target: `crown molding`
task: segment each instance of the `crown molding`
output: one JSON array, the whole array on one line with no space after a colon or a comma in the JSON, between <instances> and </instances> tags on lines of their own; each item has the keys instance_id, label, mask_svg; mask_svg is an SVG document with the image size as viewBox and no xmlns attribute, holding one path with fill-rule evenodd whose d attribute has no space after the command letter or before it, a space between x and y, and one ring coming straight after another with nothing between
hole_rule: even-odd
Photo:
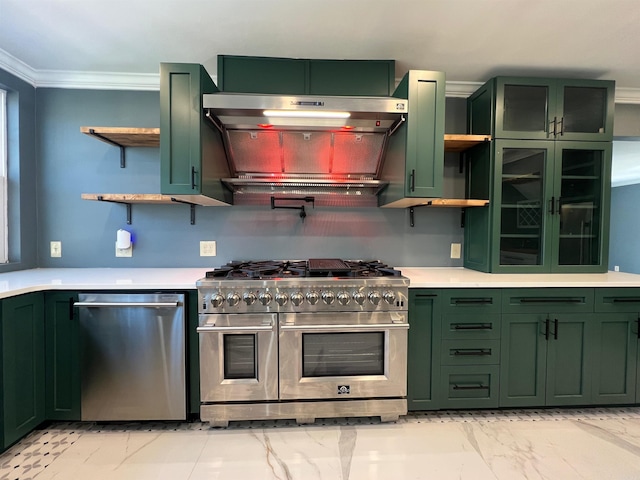
<instances>
[{"instance_id":1,"label":"crown molding","mask_svg":"<svg viewBox=\"0 0 640 480\"><path fill-rule=\"evenodd\" d=\"M37 88L46 87L50 88L77 89L126 90L136 90L159 91L159 74L102 72L72 71L50 70L36 70L0 48L0 68ZM450 98L467 98L481 86L483 82L447 81L445 95ZM615 93L615 103L622 104L640 104L640 88L631 88L617 87ZM212 76L213 81L217 82L217 76Z\"/></svg>"}]
</instances>

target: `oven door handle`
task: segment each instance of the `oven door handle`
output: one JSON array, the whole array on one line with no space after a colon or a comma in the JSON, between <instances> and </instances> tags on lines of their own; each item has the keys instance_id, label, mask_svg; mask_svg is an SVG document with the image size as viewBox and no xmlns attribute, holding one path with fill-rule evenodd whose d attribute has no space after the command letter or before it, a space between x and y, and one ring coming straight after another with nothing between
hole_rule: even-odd
<instances>
[{"instance_id":1,"label":"oven door handle","mask_svg":"<svg viewBox=\"0 0 640 480\"><path fill-rule=\"evenodd\" d=\"M273 325L268 325L266 326L242 326L232 327L224 326L226 327L205 326L197 327L196 331L199 333L216 333L220 332L227 333L243 332L244 333L270 331L274 331Z\"/></svg>"},{"instance_id":2,"label":"oven door handle","mask_svg":"<svg viewBox=\"0 0 640 480\"><path fill-rule=\"evenodd\" d=\"M405 323L391 324L361 324L355 325L351 324L331 325L281 325L280 329L284 331L334 331L339 332L365 330L380 330L403 329L409 329L409 324Z\"/></svg>"}]
</instances>

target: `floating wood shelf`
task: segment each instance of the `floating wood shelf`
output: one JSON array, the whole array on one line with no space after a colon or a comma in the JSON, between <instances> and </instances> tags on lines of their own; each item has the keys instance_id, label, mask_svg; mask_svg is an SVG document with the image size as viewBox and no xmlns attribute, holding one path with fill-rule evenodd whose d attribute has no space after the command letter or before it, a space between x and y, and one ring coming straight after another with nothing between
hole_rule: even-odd
<instances>
[{"instance_id":1,"label":"floating wood shelf","mask_svg":"<svg viewBox=\"0 0 640 480\"><path fill-rule=\"evenodd\" d=\"M445 134L444 136L445 152L462 152L470 148L479 144L491 141L491 136L487 135L477 135L455 134Z\"/></svg>"},{"instance_id":2,"label":"floating wood shelf","mask_svg":"<svg viewBox=\"0 0 640 480\"><path fill-rule=\"evenodd\" d=\"M90 200L117 203L126 205L127 211L127 224L131 224L131 205L134 204L186 204L190 206L191 224L195 224L195 204L174 198L173 196L158 194L95 194L83 193L80 197L84 200Z\"/></svg>"},{"instance_id":3,"label":"floating wood shelf","mask_svg":"<svg viewBox=\"0 0 640 480\"><path fill-rule=\"evenodd\" d=\"M160 141L160 128L155 128L101 127L92 127L84 126L80 128L81 133L95 137L103 141L125 147L159 147Z\"/></svg>"},{"instance_id":4,"label":"floating wood shelf","mask_svg":"<svg viewBox=\"0 0 640 480\"><path fill-rule=\"evenodd\" d=\"M483 207L489 204L489 200L479 199L444 199L434 199L424 203L422 206L445 207L455 207L459 208L476 207Z\"/></svg>"}]
</instances>

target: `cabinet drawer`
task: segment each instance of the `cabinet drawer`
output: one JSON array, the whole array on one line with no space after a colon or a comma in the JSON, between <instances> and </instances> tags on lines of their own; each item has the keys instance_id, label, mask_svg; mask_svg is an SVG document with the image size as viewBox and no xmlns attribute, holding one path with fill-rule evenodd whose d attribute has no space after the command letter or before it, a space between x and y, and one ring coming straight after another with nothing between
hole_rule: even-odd
<instances>
[{"instance_id":1,"label":"cabinet drawer","mask_svg":"<svg viewBox=\"0 0 640 480\"><path fill-rule=\"evenodd\" d=\"M622 313L629 312L640 312L640 288L604 288L595 290L595 312L618 312Z\"/></svg>"},{"instance_id":2,"label":"cabinet drawer","mask_svg":"<svg viewBox=\"0 0 640 480\"><path fill-rule=\"evenodd\" d=\"M500 356L500 340L496 339L490 339L486 340L443 340L441 346L441 365L495 365L499 364Z\"/></svg>"},{"instance_id":3,"label":"cabinet drawer","mask_svg":"<svg viewBox=\"0 0 640 480\"><path fill-rule=\"evenodd\" d=\"M500 313L480 315L472 313L458 315L444 315L442 319L442 338L449 339L487 339L500 337L500 322L501 318Z\"/></svg>"},{"instance_id":4,"label":"cabinet drawer","mask_svg":"<svg viewBox=\"0 0 640 480\"><path fill-rule=\"evenodd\" d=\"M500 302L501 296L501 291L493 289L451 289L443 291L442 296L443 315L452 314L458 314L472 311L474 315L480 315L486 313L500 313L501 306Z\"/></svg>"},{"instance_id":5,"label":"cabinet drawer","mask_svg":"<svg viewBox=\"0 0 640 480\"><path fill-rule=\"evenodd\" d=\"M502 313L543 313L552 312L561 313L565 312L570 313L578 313L593 312L594 302L594 290L587 288L533 288L529 289L504 289L502 299Z\"/></svg>"},{"instance_id":6,"label":"cabinet drawer","mask_svg":"<svg viewBox=\"0 0 640 480\"><path fill-rule=\"evenodd\" d=\"M441 367L441 386L443 397L441 404L442 408L494 408L498 406L499 381L499 366L474 366L470 367L446 366Z\"/></svg>"}]
</instances>

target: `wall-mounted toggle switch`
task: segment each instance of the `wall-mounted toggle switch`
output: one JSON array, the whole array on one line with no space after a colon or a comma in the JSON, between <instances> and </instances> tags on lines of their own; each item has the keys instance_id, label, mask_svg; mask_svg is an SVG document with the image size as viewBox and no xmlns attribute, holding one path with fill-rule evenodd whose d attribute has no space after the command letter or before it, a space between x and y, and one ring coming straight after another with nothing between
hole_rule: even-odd
<instances>
[{"instance_id":1,"label":"wall-mounted toggle switch","mask_svg":"<svg viewBox=\"0 0 640 480\"><path fill-rule=\"evenodd\" d=\"M60 257L62 256L61 247L61 241L51 241L50 244L50 256L53 257Z\"/></svg>"}]
</instances>

